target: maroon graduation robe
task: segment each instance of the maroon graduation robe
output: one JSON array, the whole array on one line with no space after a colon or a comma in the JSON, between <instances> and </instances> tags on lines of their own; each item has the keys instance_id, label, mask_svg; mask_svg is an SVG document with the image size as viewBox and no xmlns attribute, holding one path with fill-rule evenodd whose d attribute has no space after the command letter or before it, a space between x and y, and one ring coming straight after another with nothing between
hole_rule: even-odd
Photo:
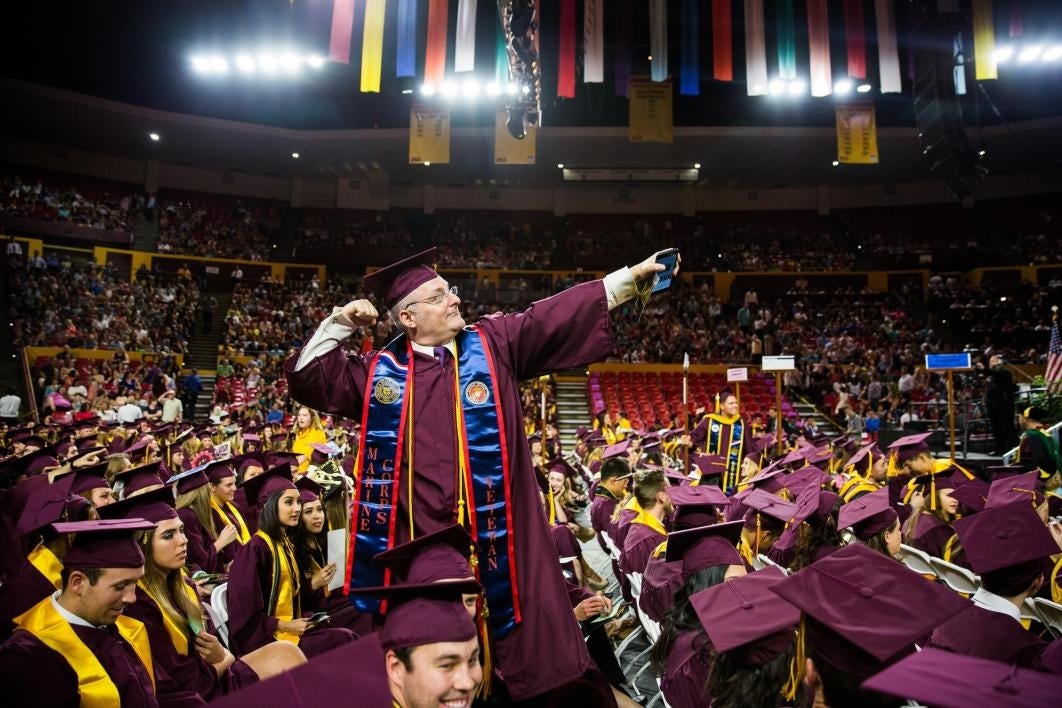
<instances>
[{"instance_id":1,"label":"maroon graduation robe","mask_svg":"<svg viewBox=\"0 0 1062 708\"><path fill-rule=\"evenodd\" d=\"M495 364L500 401L505 420L512 484L511 499L518 593L522 600L522 623L507 636L495 642L495 657L511 698L517 701L540 695L582 676L593 667L579 628L573 616L540 503L539 488L524 431L519 381L555 371L581 366L607 357L613 350L606 293L602 281L592 281L537 302L521 313L492 315L477 322L488 341ZM414 354L414 453L416 477L413 494L415 534L424 535L455 522L457 467L453 360L449 358L444 366L431 356ZM316 410L360 420L372 353L347 355L339 347L314 359L296 372L297 355L284 364L292 397ZM397 485L396 508L400 520L409 518L407 456L403 456L402 483ZM410 540L406 523L398 523L396 545Z\"/></svg>"},{"instance_id":2,"label":"maroon graduation robe","mask_svg":"<svg viewBox=\"0 0 1062 708\"><path fill-rule=\"evenodd\" d=\"M972 603L968 607L935 629L926 646L945 650L960 654L1011 664L1028 669L1043 670L1041 658L1049 644L1024 628L1012 617L980 607Z\"/></svg>"},{"instance_id":3,"label":"maroon graduation robe","mask_svg":"<svg viewBox=\"0 0 1062 708\"><path fill-rule=\"evenodd\" d=\"M161 609L139 585L136 589L136 602L125 609L125 614L143 623L147 630L154 664L163 668L167 675L179 685L194 692L208 701L257 681L258 675L244 662L236 660L220 678L213 666L200 656L195 649L194 640L189 639L189 651L187 655L178 652L165 626ZM208 624L205 630L217 637L216 629ZM209 617L204 616L205 621L209 623Z\"/></svg>"},{"instance_id":4,"label":"maroon graduation robe","mask_svg":"<svg viewBox=\"0 0 1062 708\"><path fill-rule=\"evenodd\" d=\"M228 621L230 649L238 655L247 654L273 641L279 620L268 612L268 590L273 580L273 561L271 552L260 536L253 536L250 542L240 548L229 570L229 581L227 594L229 617ZM355 639L354 633L347 629L330 627L315 629L302 635L298 643L306 657L312 657ZM297 616L306 617L313 613L305 611ZM300 572L296 566L294 573Z\"/></svg>"},{"instance_id":5,"label":"maroon graduation robe","mask_svg":"<svg viewBox=\"0 0 1062 708\"><path fill-rule=\"evenodd\" d=\"M673 606L675 593L682 588L685 581L682 570L682 561L667 562L662 556L649 558L644 574L639 601L639 610L651 619L659 623L663 622L664 617Z\"/></svg>"},{"instance_id":6,"label":"maroon graduation robe","mask_svg":"<svg viewBox=\"0 0 1062 708\"><path fill-rule=\"evenodd\" d=\"M945 548L948 542L956 534L951 526L932 514L924 513L918 515L913 524L908 520L904 528L905 542L915 548L923 551L932 556L943 559Z\"/></svg>"},{"instance_id":7,"label":"maroon graduation robe","mask_svg":"<svg viewBox=\"0 0 1062 708\"><path fill-rule=\"evenodd\" d=\"M704 708L712 703L705 689L711 666L711 643L702 632L687 632L678 636L669 654L663 675L660 679L660 687L667 704L674 708Z\"/></svg>"},{"instance_id":8,"label":"maroon graduation robe","mask_svg":"<svg viewBox=\"0 0 1062 708\"><path fill-rule=\"evenodd\" d=\"M217 552L218 562L222 569L232 561L235 557L236 553L242 544L237 537L237 539L221 550ZM231 524L239 531L239 525L233 515L229 512L228 508L223 506L224 518L212 507L211 512L214 520L215 528L220 531L225 525ZM250 536L254 534L256 530L251 528L250 524L246 523L246 518L244 518ZM240 511L241 516L244 514Z\"/></svg>"},{"instance_id":9,"label":"maroon graduation robe","mask_svg":"<svg viewBox=\"0 0 1062 708\"><path fill-rule=\"evenodd\" d=\"M187 565L197 568L209 573L222 573L224 569L218 554L213 545L214 541L200 522L191 508L186 507L177 510L179 516L185 527L185 533L188 539L187 558Z\"/></svg>"},{"instance_id":10,"label":"maroon graduation robe","mask_svg":"<svg viewBox=\"0 0 1062 708\"><path fill-rule=\"evenodd\" d=\"M253 536L257 532L259 510L251 505L247 499L244 487L238 487L233 500L233 504L237 507L247 526L249 534Z\"/></svg>"},{"instance_id":11,"label":"maroon graduation robe","mask_svg":"<svg viewBox=\"0 0 1062 708\"><path fill-rule=\"evenodd\" d=\"M644 574L652 552L662 543L666 540L666 536L654 529L644 524L638 523L632 523L626 536L620 561L621 569L628 574L635 573Z\"/></svg>"},{"instance_id":12,"label":"maroon graduation robe","mask_svg":"<svg viewBox=\"0 0 1062 708\"><path fill-rule=\"evenodd\" d=\"M16 627L12 620L58 590L25 556L21 564L15 572L0 583L0 641L6 639Z\"/></svg>"}]
</instances>

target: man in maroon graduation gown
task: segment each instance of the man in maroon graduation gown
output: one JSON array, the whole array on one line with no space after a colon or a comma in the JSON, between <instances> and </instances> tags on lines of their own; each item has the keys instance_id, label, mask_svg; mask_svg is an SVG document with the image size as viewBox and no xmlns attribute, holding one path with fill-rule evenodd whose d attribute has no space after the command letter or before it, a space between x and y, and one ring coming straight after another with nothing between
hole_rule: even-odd
<instances>
[{"instance_id":1,"label":"man in maroon graduation gown","mask_svg":"<svg viewBox=\"0 0 1062 708\"><path fill-rule=\"evenodd\" d=\"M496 405L495 421L508 467L508 505L501 507L508 518L512 554L506 559L513 565L521 608L520 622L502 638L495 635L495 660L511 698L517 702L546 694L591 672L592 665L570 606L539 501L539 493L524 433L518 382L548 372L581 366L605 357L613 351L608 311L636 295L637 284L662 269L652 257L635 266L611 274L603 280L585 283L531 305L524 313L486 316L475 325L492 363L489 380L498 398L493 401L491 386L461 392L466 400L471 393ZM378 295L406 334L409 344L400 341L396 361L407 356L415 392L410 416L405 419L401 461L395 466L392 504L397 520L391 546L408 541L411 535L430 533L456 521L467 523L460 505L468 494L460 480L457 412L469 410L457 397L455 362L468 354L456 348L454 340L467 341L457 295L431 267L434 249L367 276L365 287ZM339 347L360 326L374 325L378 312L368 300L357 300L335 309L300 352L285 363L292 398L321 411L368 421L371 405L398 400L407 405L395 381L370 380L370 369L384 359L375 352L349 355ZM407 447L411 423L414 476L411 480ZM370 440L375 433L370 423L363 437ZM483 505L469 504L478 514Z\"/></svg>"}]
</instances>

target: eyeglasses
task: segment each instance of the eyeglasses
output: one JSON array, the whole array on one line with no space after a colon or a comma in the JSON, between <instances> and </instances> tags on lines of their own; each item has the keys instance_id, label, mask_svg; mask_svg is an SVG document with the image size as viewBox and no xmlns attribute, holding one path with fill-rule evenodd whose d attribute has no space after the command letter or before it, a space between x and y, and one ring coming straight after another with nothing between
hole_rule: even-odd
<instances>
[{"instance_id":1,"label":"eyeglasses","mask_svg":"<svg viewBox=\"0 0 1062 708\"><path fill-rule=\"evenodd\" d=\"M416 304L420 304L424 303L432 305L438 305L443 303L449 294L458 295L458 286L451 286L446 290L435 295L429 298L424 299L407 303L403 308L404 309Z\"/></svg>"}]
</instances>

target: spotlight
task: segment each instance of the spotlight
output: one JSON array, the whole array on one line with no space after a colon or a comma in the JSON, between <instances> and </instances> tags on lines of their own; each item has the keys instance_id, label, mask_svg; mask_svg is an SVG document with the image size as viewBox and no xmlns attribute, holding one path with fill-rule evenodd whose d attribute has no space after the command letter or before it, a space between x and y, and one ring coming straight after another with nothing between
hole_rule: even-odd
<instances>
[{"instance_id":1,"label":"spotlight","mask_svg":"<svg viewBox=\"0 0 1062 708\"><path fill-rule=\"evenodd\" d=\"M190 60L193 69L196 73L203 74L208 74L211 70L211 64L208 58L201 55L193 55Z\"/></svg>"},{"instance_id":2,"label":"spotlight","mask_svg":"<svg viewBox=\"0 0 1062 708\"><path fill-rule=\"evenodd\" d=\"M485 89L486 94L490 97L496 97L499 95L500 91L499 85L495 82L487 82Z\"/></svg>"},{"instance_id":3,"label":"spotlight","mask_svg":"<svg viewBox=\"0 0 1062 708\"><path fill-rule=\"evenodd\" d=\"M518 91L518 88L516 84L512 82L508 82L505 87L505 93L511 96L516 95Z\"/></svg>"},{"instance_id":4,"label":"spotlight","mask_svg":"<svg viewBox=\"0 0 1062 708\"><path fill-rule=\"evenodd\" d=\"M286 52L281 55L280 60L281 65L286 73L295 74L301 70L301 60L298 56L291 52Z\"/></svg>"},{"instance_id":5,"label":"spotlight","mask_svg":"<svg viewBox=\"0 0 1062 708\"><path fill-rule=\"evenodd\" d=\"M305 60L307 65L315 69L319 69L323 67L325 62L324 58L319 55L315 54L311 54L306 56Z\"/></svg>"},{"instance_id":6,"label":"spotlight","mask_svg":"<svg viewBox=\"0 0 1062 708\"><path fill-rule=\"evenodd\" d=\"M564 169L564 164L562 163L557 163L557 168L560 169Z\"/></svg>"},{"instance_id":7,"label":"spotlight","mask_svg":"<svg viewBox=\"0 0 1062 708\"><path fill-rule=\"evenodd\" d=\"M997 48L994 52L993 57L998 64L1006 63L1012 59L1014 54L1014 46L1005 45Z\"/></svg>"},{"instance_id":8,"label":"spotlight","mask_svg":"<svg viewBox=\"0 0 1062 708\"><path fill-rule=\"evenodd\" d=\"M298 152L292 152L291 155L293 159L299 159L300 157L300 153Z\"/></svg>"},{"instance_id":9,"label":"spotlight","mask_svg":"<svg viewBox=\"0 0 1062 708\"><path fill-rule=\"evenodd\" d=\"M431 164L431 163L426 161L426 162L423 163L424 166L430 166Z\"/></svg>"},{"instance_id":10,"label":"spotlight","mask_svg":"<svg viewBox=\"0 0 1062 708\"><path fill-rule=\"evenodd\" d=\"M701 169L701 163L697 162L699 163L694 163L693 168L698 170Z\"/></svg>"},{"instance_id":11,"label":"spotlight","mask_svg":"<svg viewBox=\"0 0 1062 708\"><path fill-rule=\"evenodd\" d=\"M421 95L430 97L435 94L435 89L434 85L429 83L424 83L421 88Z\"/></svg>"},{"instance_id":12,"label":"spotlight","mask_svg":"<svg viewBox=\"0 0 1062 708\"><path fill-rule=\"evenodd\" d=\"M779 78L771 79L768 85L768 93L775 96L780 95L785 92L786 88L785 82Z\"/></svg>"},{"instance_id":13,"label":"spotlight","mask_svg":"<svg viewBox=\"0 0 1062 708\"><path fill-rule=\"evenodd\" d=\"M839 166L840 164L838 160L834 160L833 162L832 160L832 166L835 167Z\"/></svg>"},{"instance_id":14,"label":"spotlight","mask_svg":"<svg viewBox=\"0 0 1062 708\"><path fill-rule=\"evenodd\" d=\"M753 94L756 95L762 94L763 90L763 86L760 84L754 84L752 87Z\"/></svg>"},{"instance_id":15,"label":"spotlight","mask_svg":"<svg viewBox=\"0 0 1062 708\"><path fill-rule=\"evenodd\" d=\"M259 54L258 61L259 68L266 74L274 74L279 68L279 60L274 54L267 52L263 52Z\"/></svg>"},{"instance_id":16,"label":"spotlight","mask_svg":"<svg viewBox=\"0 0 1062 708\"><path fill-rule=\"evenodd\" d=\"M153 142L159 142L160 138L159 134L155 132L150 132L148 135L149 139Z\"/></svg>"},{"instance_id":17,"label":"spotlight","mask_svg":"<svg viewBox=\"0 0 1062 708\"><path fill-rule=\"evenodd\" d=\"M226 58L221 55L214 55L209 60L211 73L214 73L220 75L224 75L228 73L229 69L229 64Z\"/></svg>"},{"instance_id":18,"label":"spotlight","mask_svg":"<svg viewBox=\"0 0 1062 708\"><path fill-rule=\"evenodd\" d=\"M864 94L870 92L872 87L869 83L863 83L858 85L856 89L858 93L862 93Z\"/></svg>"},{"instance_id":19,"label":"spotlight","mask_svg":"<svg viewBox=\"0 0 1062 708\"><path fill-rule=\"evenodd\" d=\"M833 89L834 93L841 95L846 95L851 93L853 89L853 83L850 79L842 79L835 82Z\"/></svg>"},{"instance_id":20,"label":"spotlight","mask_svg":"<svg viewBox=\"0 0 1062 708\"><path fill-rule=\"evenodd\" d=\"M444 97L449 98L453 97L457 92L457 87L454 83L449 81L445 81L442 85L441 89L441 93Z\"/></svg>"},{"instance_id":21,"label":"spotlight","mask_svg":"<svg viewBox=\"0 0 1062 708\"><path fill-rule=\"evenodd\" d=\"M525 85L523 86L522 86L521 90L524 95L528 95L529 94L531 90L529 86Z\"/></svg>"},{"instance_id":22,"label":"spotlight","mask_svg":"<svg viewBox=\"0 0 1062 708\"><path fill-rule=\"evenodd\" d=\"M1018 60L1019 64L1027 64L1039 59L1043 51L1042 45L1033 45L1022 49L1018 56Z\"/></svg>"},{"instance_id":23,"label":"spotlight","mask_svg":"<svg viewBox=\"0 0 1062 708\"><path fill-rule=\"evenodd\" d=\"M479 82L473 78L469 78L463 83L462 92L465 97L474 100L479 96L481 88Z\"/></svg>"},{"instance_id":24,"label":"spotlight","mask_svg":"<svg viewBox=\"0 0 1062 708\"><path fill-rule=\"evenodd\" d=\"M401 90L401 94L406 95L408 95L413 93L413 89L407 88Z\"/></svg>"},{"instance_id":25,"label":"spotlight","mask_svg":"<svg viewBox=\"0 0 1062 708\"><path fill-rule=\"evenodd\" d=\"M254 58L247 54L242 53L236 55L235 62L237 70L242 74L251 74L255 72L257 67Z\"/></svg>"},{"instance_id":26,"label":"spotlight","mask_svg":"<svg viewBox=\"0 0 1062 708\"><path fill-rule=\"evenodd\" d=\"M1041 59L1044 63L1058 61L1062 56L1062 45L1053 45L1044 51L1043 56L1042 54Z\"/></svg>"},{"instance_id":27,"label":"spotlight","mask_svg":"<svg viewBox=\"0 0 1062 708\"><path fill-rule=\"evenodd\" d=\"M793 96L798 96L803 95L806 91L806 82L802 79L795 79L790 81L786 90L788 95Z\"/></svg>"},{"instance_id":28,"label":"spotlight","mask_svg":"<svg viewBox=\"0 0 1062 708\"><path fill-rule=\"evenodd\" d=\"M983 157L987 155L987 150L983 148L977 151L979 152L977 153L979 157Z\"/></svg>"}]
</instances>

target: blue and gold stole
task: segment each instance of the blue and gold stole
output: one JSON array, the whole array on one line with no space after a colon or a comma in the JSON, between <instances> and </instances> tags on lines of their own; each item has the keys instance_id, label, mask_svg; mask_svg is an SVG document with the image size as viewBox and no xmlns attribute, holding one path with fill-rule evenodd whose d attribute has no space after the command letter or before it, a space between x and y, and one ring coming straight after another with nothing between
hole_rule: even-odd
<instances>
[{"instance_id":1,"label":"blue and gold stole","mask_svg":"<svg viewBox=\"0 0 1062 708\"><path fill-rule=\"evenodd\" d=\"M744 423L740 416L729 418L714 413L708 415L707 425L708 429L706 439L707 443L706 450L707 454L723 456L726 460L726 468L722 480L722 489L730 495L736 487L740 478L740 469L744 444Z\"/></svg>"},{"instance_id":2,"label":"blue and gold stole","mask_svg":"<svg viewBox=\"0 0 1062 708\"><path fill-rule=\"evenodd\" d=\"M476 326L468 326L456 338L455 398L461 402L454 412L456 425L458 522L468 526L475 548L473 563L477 577L485 589L490 626L496 638L505 636L521 622L520 601L517 582L511 504L510 458L494 359L483 333ZM356 503L352 520L354 541L349 548L347 589L391 584L390 571L373 564L372 557L394 546L398 517L396 502L403 463L408 471L406 498L410 509L410 539L414 536L412 512L414 475L412 415L414 396L414 361L412 345L405 336L398 337L377 354L370 364L362 418L362 435L355 467ZM379 600L355 595L351 602L362 612L387 611Z\"/></svg>"}]
</instances>

